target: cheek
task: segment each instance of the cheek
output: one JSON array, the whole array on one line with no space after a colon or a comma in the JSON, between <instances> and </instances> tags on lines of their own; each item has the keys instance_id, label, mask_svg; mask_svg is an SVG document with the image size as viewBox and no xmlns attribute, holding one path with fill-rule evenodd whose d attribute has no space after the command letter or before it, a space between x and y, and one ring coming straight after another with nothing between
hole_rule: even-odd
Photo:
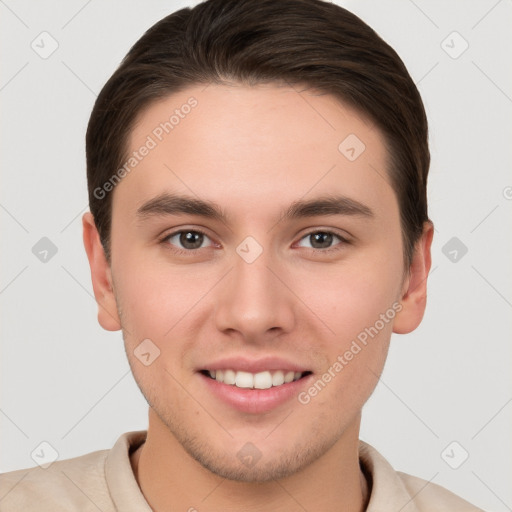
<instances>
[{"instance_id":1,"label":"cheek","mask_svg":"<svg viewBox=\"0 0 512 512\"><path fill-rule=\"evenodd\" d=\"M366 265L364 259L360 258L358 262L353 265L342 265L318 272L314 271L297 281L303 283L297 294L324 323L329 329L330 334L342 345L347 341L355 337L366 328L373 326L380 316L393 306L397 298L401 282L399 265L380 265L373 260Z\"/></svg>"},{"instance_id":2,"label":"cheek","mask_svg":"<svg viewBox=\"0 0 512 512\"><path fill-rule=\"evenodd\" d=\"M137 337L154 337L163 341L177 323L182 320L197 301L208 292L212 285L209 281L214 278L207 279L202 275L155 261L151 262L133 257L128 256L119 261L116 268L117 272L122 278L115 281L117 294L123 312L123 326L130 334L130 338Z\"/></svg>"},{"instance_id":3,"label":"cheek","mask_svg":"<svg viewBox=\"0 0 512 512\"><path fill-rule=\"evenodd\" d=\"M347 285L346 290L322 298L326 304L338 297L338 305L329 309L320 309L322 319L334 332L318 340L316 355L324 361L315 373L315 379L299 399L300 403L314 403L318 411L324 411L332 417L333 425L342 424L345 418L355 416L374 390L385 363L392 331L393 320L396 314L389 292L375 289L373 285L368 290L358 280L358 286L353 288Z\"/></svg>"},{"instance_id":4,"label":"cheek","mask_svg":"<svg viewBox=\"0 0 512 512\"><path fill-rule=\"evenodd\" d=\"M396 302L401 280L401 259L391 257L387 263L377 254L359 257L351 264L316 273L314 278L303 280L315 283L314 287L309 289L308 305L330 329L326 335L317 339L318 354L324 355L322 366L316 376L316 380L307 392L306 400L313 399L319 409L332 407L333 402L341 406L332 410L333 415L355 414L361 404L365 403L375 387L386 359L394 319L400 304ZM306 294L306 287L301 291Z\"/></svg>"}]
</instances>

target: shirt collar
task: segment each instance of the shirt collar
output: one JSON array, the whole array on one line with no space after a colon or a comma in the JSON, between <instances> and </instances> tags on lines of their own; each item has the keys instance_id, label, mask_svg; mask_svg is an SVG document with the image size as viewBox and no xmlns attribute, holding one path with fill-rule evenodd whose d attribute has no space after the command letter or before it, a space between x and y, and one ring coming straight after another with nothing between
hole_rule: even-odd
<instances>
[{"instance_id":1,"label":"shirt collar","mask_svg":"<svg viewBox=\"0 0 512 512\"><path fill-rule=\"evenodd\" d=\"M414 496L410 495L402 480L397 473L385 458L374 448L370 445L362 441L359 441L359 454L360 464L363 471L368 480L368 484L371 489L370 498L366 512L381 512L384 510L392 510L398 512L419 512L416 506L413 502Z\"/></svg>"},{"instance_id":2,"label":"shirt collar","mask_svg":"<svg viewBox=\"0 0 512 512\"><path fill-rule=\"evenodd\" d=\"M359 441L359 456L361 468L367 479L370 492L370 498L366 512L381 512L385 510L392 510L396 512L419 512L413 502L414 496L410 495L400 477L385 458L375 449L367 443ZM146 439L147 431L134 431L122 434L108 455L105 462L105 471L108 488L116 509L128 512L152 512L139 487L132 470L129 454L139 447Z\"/></svg>"}]
</instances>

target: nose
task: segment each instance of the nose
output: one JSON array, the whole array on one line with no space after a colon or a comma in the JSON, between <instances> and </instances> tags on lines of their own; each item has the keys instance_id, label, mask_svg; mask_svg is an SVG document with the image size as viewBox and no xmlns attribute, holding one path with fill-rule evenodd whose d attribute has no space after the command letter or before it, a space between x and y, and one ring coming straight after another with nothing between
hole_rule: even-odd
<instances>
[{"instance_id":1,"label":"nose","mask_svg":"<svg viewBox=\"0 0 512 512\"><path fill-rule=\"evenodd\" d=\"M233 259L234 266L219 287L216 299L215 318L216 325L219 330L230 335L237 333L245 342L260 343L273 339L280 334L292 331L296 322L294 298L293 292L288 288L285 270L277 266L268 251L264 251L252 264L247 262L236 253Z\"/></svg>"}]
</instances>

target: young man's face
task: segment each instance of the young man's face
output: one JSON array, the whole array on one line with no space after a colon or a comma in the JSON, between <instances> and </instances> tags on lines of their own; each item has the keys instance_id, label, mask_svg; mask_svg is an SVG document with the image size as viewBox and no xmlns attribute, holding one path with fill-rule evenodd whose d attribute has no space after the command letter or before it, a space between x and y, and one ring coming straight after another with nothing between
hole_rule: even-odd
<instances>
[{"instance_id":1,"label":"young man's face","mask_svg":"<svg viewBox=\"0 0 512 512\"><path fill-rule=\"evenodd\" d=\"M417 257L412 277L405 271L398 201L388 178L386 149L379 129L329 95L317 95L274 85L252 87L211 85L190 88L153 105L143 113L130 138L130 153L148 144L148 135L156 144L114 190L111 234L111 269L102 267L115 292L101 289L101 263L93 274L103 327L113 330L122 326L128 358L135 378L150 405L150 429L165 433L204 466L223 477L246 480L267 480L292 474L349 440L357 439L361 408L375 387L383 367L392 331L409 332L421 321L424 305L424 279L429 268L428 241ZM157 209L144 207L164 194L217 205L223 219L171 208L171 201ZM333 199L338 208L299 208L299 203ZM168 133L157 128L179 109L179 120ZM212 379L207 372L222 371L228 383ZM300 372L301 379L281 384L289 372ZM192 96L198 103L192 108L180 109ZM267 390L233 386L233 378L242 386L254 384Z\"/></svg>"}]
</instances>

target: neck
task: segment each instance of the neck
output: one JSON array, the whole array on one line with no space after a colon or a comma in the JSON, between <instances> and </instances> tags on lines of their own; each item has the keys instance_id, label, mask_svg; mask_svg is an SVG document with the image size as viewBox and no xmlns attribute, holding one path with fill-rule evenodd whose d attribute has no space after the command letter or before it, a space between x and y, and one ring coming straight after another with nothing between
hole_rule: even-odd
<instances>
[{"instance_id":1,"label":"neck","mask_svg":"<svg viewBox=\"0 0 512 512\"><path fill-rule=\"evenodd\" d=\"M325 454L305 468L291 476L278 480L260 483L242 482L228 480L214 474L202 466L187 453L172 434L160 421L155 413L150 409L150 418L146 442L130 456L136 480L151 508L156 512L167 510L199 510L206 509L212 512L243 510L257 512L271 509L276 512L288 512L300 508L308 510L363 512L369 499L369 487L359 465L358 440L360 417Z\"/></svg>"}]
</instances>

